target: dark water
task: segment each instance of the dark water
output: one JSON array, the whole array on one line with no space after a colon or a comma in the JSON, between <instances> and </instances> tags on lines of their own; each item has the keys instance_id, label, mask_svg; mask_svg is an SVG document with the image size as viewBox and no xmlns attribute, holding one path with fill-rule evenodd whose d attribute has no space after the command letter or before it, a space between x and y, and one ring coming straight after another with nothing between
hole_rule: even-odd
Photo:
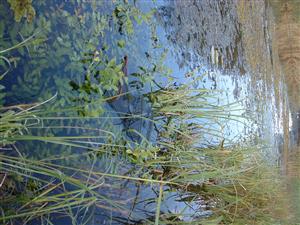
<instances>
[{"instance_id":1,"label":"dark water","mask_svg":"<svg viewBox=\"0 0 300 225\"><path fill-rule=\"evenodd\" d=\"M53 109L72 105L78 96L68 84L70 80L77 81L82 80L88 65L81 61L97 49L102 49L109 59L115 57L118 64L122 62L123 56L128 55L128 77L129 83L126 87L132 97L122 96L117 100L100 108L92 108L98 113L105 111L99 118L54 122L44 121L44 126L70 126L75 123L77 127L89 124L90 128L98 129L99 136L105 136L101 129L109 129L116 137L115 142L129 141L132 145L141 145L145 144L140 136L127 130L136 129L148 140L156 140L155 131L152 123L141 119L106 118L130 114L142 115L148 118L152 116L149 105L142 96L150 90L155 90L156 86L152 84L136 90L134 73L141 72L140 66L152 70L152 64L163 65L152 73L158 83L165 84L170 82L159 74L170 72L179 84L186 82L190 71L195 71L194 77L206 74L195 86L215 90L216 96L212 103L224 105L236 102L236 114L251 116L251 120L243 119L243 123L232 121L225 124L220 138L206 137L217 145L224 138L225 143L242 142L269 146L263 153L272 164L280 164L287 159L282 156L291 133L296 144L298 138L296 121L299 121L295 112L290 113L287 86L284 82L285 71L281 68L276 36L276 19L273 14L273 6L264 1L205 1L159 1L155 2L143 1L131 2L143 12L149 12L152 8L156 9L153 19L147 23L133 24L134 35L130 35L130 24L126 31L120 28L120 21L115 22L111 15L115 10L113 2L104 1L98 2L95 11L93 4L88 2L67 4L61 1L52 1L50 6L37 2L33 3L36 10L36 27L43 27L41 38L47 43L37 47L30 46L9 54L12 65L15 59L16 64L1 83L7 87L7 96L2 99L6 105L35 102L48 99L57 93L57 97L53 104ZM95 178L108 184L98 191L109 198L121 202L126 210L115 211L107 207L108 203L104 200L102 205L91 207L88 214L91 218L88 224L138 224L146 218L152 221L155 215L155 200L158 194L158 186L149 187L121 181L117 182L100 176ZM170 189L161 207L161 213L178 213L184 209L189 216L180 219L188 221L192 218L209 216L211 212L200 199L190 203L185 200L184 194ZM20 24L14 22L12 12L7 10L8 6L4 1L1 7L0 25L2 37L0 45L1 50L32 34L35 29L33 25L25 22ZM93 164L93 158L81 157L75 162L65 160L66 165L78 164L82 168L105 172L123 174L133 169L131 164L117 157L102 155L101 163ZM32 143L28 144L18 143L27 154L31 154L32 146L46 147L47 152L33 153L39 158L50 157L64 150L66 156L71 149L60 149L50 144ZM107 141L107 136L86 140L95 142L92 147L97 148ZM74 212L78 222L85 222L85 213L78 210ZM55 130L56 134L76 135L78 131ZM94 130L85 130L87 135L95 135ZM71 222L59 220L54 224L63 224ZM290 124L290 116L293 120L293 128ZM125 41L125 47L119 47Z\"/></svg>"}]
</instances>

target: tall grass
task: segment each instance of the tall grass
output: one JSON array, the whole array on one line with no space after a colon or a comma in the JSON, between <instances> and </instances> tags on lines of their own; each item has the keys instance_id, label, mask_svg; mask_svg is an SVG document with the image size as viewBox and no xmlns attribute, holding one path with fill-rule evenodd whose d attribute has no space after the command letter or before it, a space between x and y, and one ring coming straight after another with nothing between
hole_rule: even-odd
<instances>
[{"instance_id":1,"label":"tall grass","mask_svg":"<svg viewBox=\"0 0 300 225\"><path fill-rule=\"evenodd\" d=\"M182 224L177 219L184 215L184 211L179 215L172 215L173 220L161 213L160 206L165 194L164 187L168 187L179 192L184 192L193 199L204 199L206 204L210 206L213 213L210 219L204 218L192 218L198 222L211 220L226 224L272 224L271 207L279 184L271 168L267 167L259 155L257 149L239 148L235 146L212 146L206 147L199 145L200 136L211 130L193 122L187 123L190 116L185 112L180 114L181 119L172 113L172 120L165 124L158 118L166 112L156 111L160 116L148 119L159 126L158 138L156 144L143 139L140 146L127 144L109 143L103 141L93 146L93 141L83 141L97 138L97 136L34 136L26 134L26 130L30 130L30 126L37 127L38 123L43 119L35 116L29 111L22 113L13 111L0 118L4 133L1 147L14 146L15 141L40 141L83 149L80 153L76 152L67 156L61 157L60 154L42 160L30 159L23 155L21 151L16 149L17 154L1 154L1 170L14 180L13 176L22 177L22 183L37 182L31 197L26 196L21 202L16 196L11 195L5 205L16 209L12 211L2 206L2 214L1 218L4 224L9 223L17 219L24 221L40 218L46 219L54 213L67 215L72 218L75 209L81 212L90 210L91 206L121 212L126 217L129 213L129 209L117 199L110 199L99 192L106 178L117 181L124 180L141 183L145 186L152 185L157 186L159 193L154 224ZM115 173L98 171L93 166L99 160L96 155L105 154L112 158L116 155L122 155L123 160L133 163L137 169L127 175ZM72 158L77 159L88 155L93 156L95 161L89 166L83 167L64 166L57 161L61 159ZM26 123L33 118L37 123ZM153 223L147 220L146 224ZM96 176L99 181L94 181ZM72 186L71 190L65 189ZM194 119L193 109L191 113Z\"/></svg>"},{"instance_id":2,"label":"tall grass","mask_svg":"<svg viewBox=\"0 0 300 225\"><path fill-rule=\"evenodd\" d=\"M115 220L114 215L124 218L128 222L143 224L274 224L273 207L280 190L280 184L275 168L265 162L260 155L258 149L245 146L225 140L221 129L224 124L233 120L244 124L247 118L235 112L241 111L234 104L218 105L211 103L215 93L209 90L191 88L193 84L186 84L179 87L168 86L143 95L151 105L151 116L118 113L116 117L105 113L102 117L89 118L90 120L127 119L148 121L152 123L155 131L150 136L133 128L127 131L138 135L139 141L127 139L110 126L97 127L98 136L80 133L95 130L90 124L78 125L82 117L61 117L57 115L65 109L50 112L40 107L54 99L50 99L40 104L36 104L26 109L18 107L2 107L0 121L1 148L0 159L0 168L3 174L0 188L1 198L0 210L1 210L0 220L2 224L22 224L32 221L51 224L53 214L57 217L68 217L71 223L89 224L92 220L94 211L104 211L112 215L110 221ZM108 189L113 192L119 192L126 181L146 188L151 187L157 191L156 208L149 213L149 218L141 216L128 206L135 200L122 198L116 195L106 193ZM189 204L199 204L198 211L210 211L209 217L198 216L197 210L192 214L184 208L179 212L165 212L161 207L168 192L176 192L179 196L183 193L186 197L183 201ZM51 154L42 159L24 152L18 144L27 142L33 143L40 142L51 144L51 148L57 149L55 155ZM78 129L77 135L61 135L63 130ZM67 147L70 151L65 154L59 146ZM43 152L43 149L31 149L34 153ZM64 123L67 119L76 124ZM64 111L76 111L76 107ZM121 164L121 168L114 168L116 164ZM46 130L42 135L36 131ZM47 120L58 123L46 123ZM201 205L208 209L199 209ZM51 132L56 129L61 132ZM65 163L68 159L72 163ZM209 140L214 140L211 144Z\"/></svg>"}]
</instances>

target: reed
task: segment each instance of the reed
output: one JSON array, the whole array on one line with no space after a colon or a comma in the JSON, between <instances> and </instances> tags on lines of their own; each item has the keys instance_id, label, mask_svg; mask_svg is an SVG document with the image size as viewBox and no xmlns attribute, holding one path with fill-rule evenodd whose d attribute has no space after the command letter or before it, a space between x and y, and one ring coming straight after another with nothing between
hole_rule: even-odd
<instances>
[{"instance_id":1,"label":"reed","mask_svg":"<svg viewBox=\"0 0 300 225\"><path fill-rule=\"evenodd\" d=\"M169 85L164 88L142 94L144 99L151 107L151 115L116 112L114 116L108 112L97 117L74 117L74 112L85 105L63 109L42 108L55 99L56 95L46 101L25 107L0 107L0 128L1 142L0 167L3 174L0 184L1 202L0 207L1 211L0 220L2 224L22 224L32 221L51 223L51 216L68 217L71 222L86 224L90 222L96 209L142 224L276 224L273 212L276 197L280 195L281 185L276 167L267 164L260 154L261 149L253 148L225 139L222 129L228 121L235 121L247 126L248 117L242 116L237 103L218 105L214 100L214 92L204 88L193 89L193 82L177 87ZM122 184L128 182L145 188L152 187L157 190L155 210L150 212L149 218L141 216L128 206L132 199L124 199L106 193L107 189L119 192ZM176 192L179 196L183 194L187 197L183 201L189 204L205 205L206 209L199 210L210 212L209 216L197 216L197 212L191 214L184 207L179 213L171 212L167 213L162 210L162 205L168 192ZM138 140L131 139L106 121L123 119L142 120L152 123L154 132L149 135L141 130L125 127L126 132L137 134ZM46 143L41 147L46 149L50 146L58 151L45 157L37 157L33 153L42 154L45 149L31 149L32 154L26 154L22 148L16 147L20 143L38 143ZM83 121L97 120L102 127L95 127ZM67 135L65 130L77 130ZM122 168L116 168L120 163ZM111 217L111 221L118 219Z\"/></svg>"}]
</instances>

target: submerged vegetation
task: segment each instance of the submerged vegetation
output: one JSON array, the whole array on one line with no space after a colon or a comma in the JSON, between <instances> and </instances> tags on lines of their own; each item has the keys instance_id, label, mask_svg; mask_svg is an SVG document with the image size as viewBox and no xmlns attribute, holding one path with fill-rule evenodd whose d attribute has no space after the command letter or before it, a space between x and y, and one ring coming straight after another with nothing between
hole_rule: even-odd
<instances>
[{"instance_id":1,"label":"submerged vegetation","mask_svg":"<svg viewBox=\"0 0 300 225\"><path fill-rule=\"evenodd\" d=\"M0 4L1 13L10 8L14 11L14 19L11 11L0 15L0 48L1 69L6 70L0 78L6 82L8 90L1 98L0 118L1 134L0 157L0 224L25 224L30 222L44 224L102 224L106 223L129 224L277 224L277 215L284 212L276 208L281 186L276 168L266 162L261 154L264 147L251 147L222 134L227 121L236 121L247 126L246 120L251 120L250 116L241 116L238 103L221 104L216 101L217 91L199 86L200 78L191 74L184 84L178 82L164 65L166 51L160 44L155 32L154 10L140 10L135 2L117 1L110 3L103 1L71 1L67 4L55 1L49 5L44 1L29 2L23 5L18 0ZM139 48L136 33L149 32L149 52ZM181 207L168 208L170 198L176 204ZM166 80L157 82L157 77L161 77ZM131 64L130 74L126 64ZM22 104L10 104L21 100ZM12 83L12 74L17 76ZM144 58L138 57L142 51ZM5 87L1 86L2 94Z\"/></svg>"}]
</instances>

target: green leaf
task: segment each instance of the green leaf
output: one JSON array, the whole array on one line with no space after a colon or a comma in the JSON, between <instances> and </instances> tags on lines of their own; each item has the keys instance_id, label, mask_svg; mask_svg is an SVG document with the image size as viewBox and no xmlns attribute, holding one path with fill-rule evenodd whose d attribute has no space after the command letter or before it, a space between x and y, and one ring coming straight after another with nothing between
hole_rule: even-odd
<instances>
[{"instance_id":1,"label":"green leaf","mask_svg":"<svg viewBox=\"0 0 300 225\"><path fill-rule=\"evenodd\" d=\"M115 57L109 61L107 65L107 67L114 67L116 64L116 58Z\"/></svg>"},{"instance_id":2,"label":"green leaf","mask_svg":"<svg viewBox=\"0 0 300 225\"><path fill-rule=\"evenodd\" d=\"M117 43L118 47L123 48L125 47L125 41L123 40L119 40Z\"/></svg>"}]
</instances>

